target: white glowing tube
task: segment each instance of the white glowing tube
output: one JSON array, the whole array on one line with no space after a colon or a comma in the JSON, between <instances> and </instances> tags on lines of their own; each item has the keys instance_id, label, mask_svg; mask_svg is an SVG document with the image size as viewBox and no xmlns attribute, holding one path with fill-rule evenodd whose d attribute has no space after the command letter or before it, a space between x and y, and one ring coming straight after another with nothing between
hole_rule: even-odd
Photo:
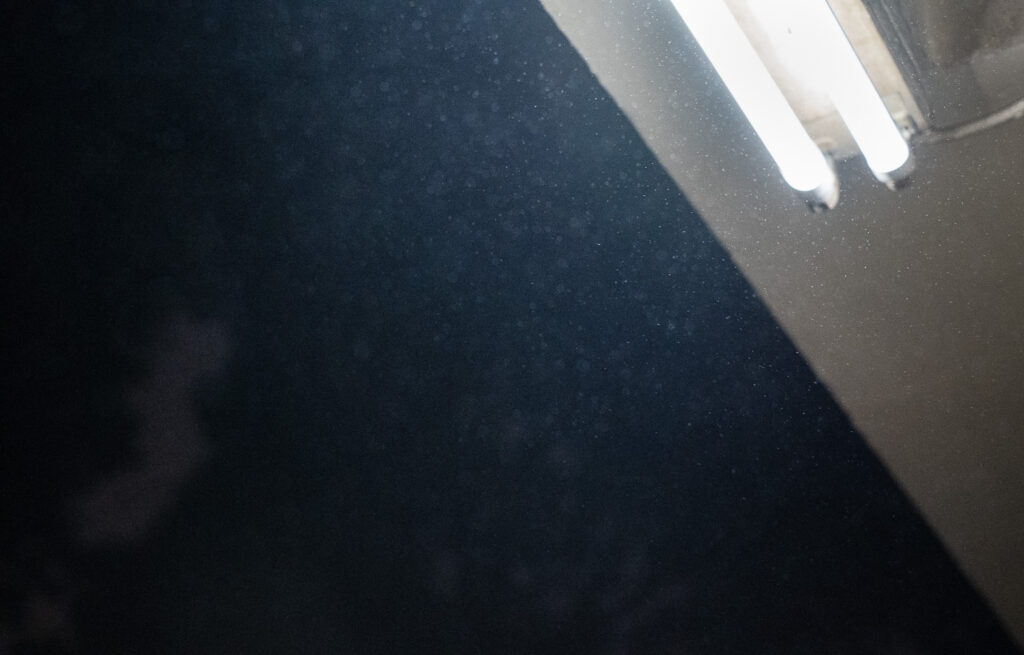
<instances>
[{"instance_id":1,"label":"white glowing tube","mask_svg":"<svg viewBox=\"0 0 1024 655\"><path fill-rule=\"evenodd\" d=\"M835 176L823 154L811 139L732 15L722 0L672 0L676 9L775 161L787 183L796 190L817 196L828 205L834 204L837 187Z\"/></svg>"},{"instance_id":2,"label":"white glowing tube","mask_svg":"<svg viewBox=\"0 0 1024 655\"><path fill-rule=\"evenodd\" d=\"M788 32L792 35L797 58L802 63L809 78L825 89L876 177L888 183L897 181L908 173L911 165L909 148L826 0L777 0L770 3L757 3L763 18L783 19Z\"/></svg>"}]
</instances>

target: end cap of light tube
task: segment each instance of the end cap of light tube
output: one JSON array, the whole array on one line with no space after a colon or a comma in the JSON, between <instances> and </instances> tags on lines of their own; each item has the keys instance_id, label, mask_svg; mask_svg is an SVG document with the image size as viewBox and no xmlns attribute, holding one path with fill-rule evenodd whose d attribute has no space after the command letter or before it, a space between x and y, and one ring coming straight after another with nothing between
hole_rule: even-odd
<instances>
[{"instance_id":1,"label":"end cap of light tube","mask_svg":"<svg viewBox=\"0 0 1024 655\"><path fill-rule=\"evenodd\" d=\"M839 182L834 170L834 165L831 157L826 156L826 161L828 162L831 174L827 177L825 181L817 187L808 191L797 191L798 196L804 201L808 208L813 213L820 213L826 211L835 207L838 201L839 195Z\"/></svg>"},{"instance_id":2,"label":"end cap of light tube","mask_svg":"<svg viewBox=\"0 0 1024 655\"><path fill-rule=\"evenodd\" d=\"M875 177L884 184L891 190L896 191L907 187L910 183L912 174L915 168L915 160L911 152L903 164L893 171L883 172L874 171Z\"/></svg>"}]
</instances>

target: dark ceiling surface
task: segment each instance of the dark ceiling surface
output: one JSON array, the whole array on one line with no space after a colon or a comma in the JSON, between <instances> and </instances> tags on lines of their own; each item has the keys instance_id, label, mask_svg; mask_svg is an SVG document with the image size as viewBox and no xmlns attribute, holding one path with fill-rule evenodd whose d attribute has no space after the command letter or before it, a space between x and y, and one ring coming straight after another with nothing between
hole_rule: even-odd
<instances>
[{"instance_id":1,"label":"dark ceiling surface","mask_svg":"<svg viewBox=\"0 0 1024 655\"><path fill-rule=\"evenodd\" d=\"M4 536L1 647L14 652L921 652L1015 652L999 625L797 353L715 239L539 4L418 2L389 5L299 2L142 4L100 7L71 3L25 9L9 23L20 32L6 95L21 107L4 139L5 219L4 413L8 423L2 501L12 529ZM78 511L82 498L107 498L94 513Z\"/></svg>"}]
</instances>

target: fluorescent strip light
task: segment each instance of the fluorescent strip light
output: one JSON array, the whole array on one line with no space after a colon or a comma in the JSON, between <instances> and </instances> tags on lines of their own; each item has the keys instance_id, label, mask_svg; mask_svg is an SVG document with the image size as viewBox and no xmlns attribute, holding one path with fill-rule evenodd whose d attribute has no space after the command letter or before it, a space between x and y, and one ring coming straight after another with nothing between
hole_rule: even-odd
<instances>
[{"instance_id":1,"label":"fluorescent strip light","mask_svg":"<svg viewBox=\"0 0 1024 655\"><path fill-rule=\"evenodd\" d=\"M888 184L894 184L907 176L913 166L909 148L826 0L776 0L772 2L753 2L760 20L777 23L776 29L792 35L793 60L799 63L812 82L825 89L876 177Z\"/></svg>"},{"instance_id":2,"label":"fluorescent strip light","mask_svg":"<svg viewBox=\"0 0 1024 655\"><path fill-rule=\"evenodd\" d=\"M676 9L775 161L787 183L795 189L828 206L834 205L838 188L835 175L825 157L809 136L736 21L722 0L672 0Z\"/></svg>"}]
</instances>

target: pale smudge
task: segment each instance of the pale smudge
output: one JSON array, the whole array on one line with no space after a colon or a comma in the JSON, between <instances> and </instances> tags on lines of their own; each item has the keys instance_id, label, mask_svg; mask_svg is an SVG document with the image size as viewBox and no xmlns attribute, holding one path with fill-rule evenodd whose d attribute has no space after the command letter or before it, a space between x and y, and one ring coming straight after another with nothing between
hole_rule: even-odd
<instances>
[{"instance_id":1,"label":"pale smudge","mask_svg":"<svg viewBox=\"0 0 1024 655\"><path fill-rule=\"evenodd\" d=\"M148 531L163 512L172 507L183 488L201 467L208 454L194 397L199 384L222 372L229 353L229 339L225 326L217 321L200 321L178 316L168 325L156 347L148 375L128 393L129 401L138 421L138 435L135 443L137 462L133 467L102 481L72 503L78 536L87 544L95 545L136 541Z\"/></svg>"}]
</instances>

